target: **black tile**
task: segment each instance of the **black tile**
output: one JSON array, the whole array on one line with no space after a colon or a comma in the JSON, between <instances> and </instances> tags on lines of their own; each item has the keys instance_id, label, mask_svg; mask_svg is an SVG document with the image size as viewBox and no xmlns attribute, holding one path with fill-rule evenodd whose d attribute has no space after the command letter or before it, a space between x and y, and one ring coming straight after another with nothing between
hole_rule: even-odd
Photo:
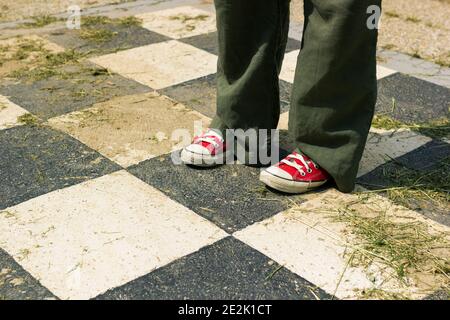
<instances>
[{"instance_id":1,"label":"black tile","mask_svg":"<svg viewBox=\"0 0 450 320\"><path fill-rule=\"evenodd\" d=\"M180 39L178 40L180 41L187 44L191 45L195 47L206 51L212 54L217 55L219 54L218 49L219 51L218 44L217 32L210 32L212 33L203 34L186 38Z\"/></svg>"},{"instance_id":2,"label":"black tile","mask_svg":"<svg viewBox=\"0 0 450 320\"><path fill-rule=\"evenodd\" d=\"M185 82L174 86L159 90L160 93L169 97L180 103L205 115L211 118L215 116L216 112L216 74L212 74L207 76ZM280 80L280 105L281 113L289 111L290 97L292 89L292 84L282 80Z\"/></svg>"},{"instance_id":3,"label":"black tile","mask_svg":"<svg viewBox=\"0 0 450 320\"><path fill-rule=\"evenodd\" d=\"M120 169L119 167L96 152L69 136L46 127L38 126L22 126L0 131L0 210L49 192L107 174Z\"/></svg>"},{"instance_id":4,"label":"black tile","mask_svg":"<svg viewBox=\"0 0 450 320\"><path fill-rule=\"evenodd\" d=\"M94 41L82 38L80 34L87 31L83 28L79 30L73 30L65 29L54 32L47 36L49 40L67 49L71 49L79 52L100 55L147 45L170 40L170 38L151 31L139 26L131 25L105 24L100 24L90 28L97 31L104 30L112 35L104 41Z\"/></svg>"},{"instance_id":5,"label":"black tile","mask_svg":"<svg viewBox=\"0 0 450 320\"><path fill-rule=\"evenodd\" d=\"M210 32L212 33L203 34L186 38L179 39L179 41L186 43L203 50L216 55L219 55L218 39L217 32ZM300 49L301 45L300 41L288 37L288 40L285 52L287 53L296 50Z\"/></svg>"},{"instance_id":6,"label":"black tile","mask_svg":"<svg viewBox=\"0 0 450 320\"><path fill-rule=\"evenodd\" d=\"M130 172L144 181L160 190L168 196L173 199L213 222L228 232L234 232L254 223L270 217L277 213L286 209L290 203L287 195L271 192L259 180L260 169L237 164L233 164L205 169L201 169L179 164L174 164L170 155L165 155L142 162L130 168ZM301 196L292 196L289 198L301 201Z\"/></svg>"},{"instance_id":7,"label":"black tile","mask_svg":"<svg viewBox=\"0 0 450 320\"><path fill-rule=\"evenodd\" d=\"M450 300L450 288L446 288L448 289L443 289L439 290L432 294L424 298L423 300L443 300L447 301Z\"/></svg>"},{"instance_id":8,"label":"black tile","mask_svg":"<svg viewBox=\"0 0 450 320\"><path fill-rule=\"evenodd\" d=\"M216 74L212 74L207 76L182 83L159 91L161 93L183 104L189 108L193 109L211 118L215 116L216 110Z\"/></svg>"},{"instance_id":9,"label":"black tile","mask_svg":"<svg viewBox=\"0 0 450 320\"><path fill-rule=\"evenodd\" d=\"M429 190L435 187L436 180L440 184L441 192L448 192L450 177L450 144L438 140L434 140L402 156L390 161L359 178L357 183L369 189L375 190L379 190L387 188L406 187L413 187L418 184L417 189ZM426 197L406 197L408 198L398 200L401 204L426 216L427 217L445 225L450 226L450 216L449 203L440 203ZM379 194L387 196L386 192Z\"/></svg>"},{"instance_id":10,"label":"black tile","mask_svg":"<svg viewBox=\"0 0 450 320\"><path fill-rule=\"evenodd\" d=\"M396 72L396 74L389 76L378 81L378 99L376 107L376 112L380 114L385 114L397 120L407 123L424 123L439 119L448 117L449 113L450 93L450 89L422 80Z\"/></svg>"},{"instance_id":11,"label":"black tile","mask_svg":"<svg viewBox=\"0 0 450 320\"><path fill-rule=\"evenodd\" d=\"M0 300L34 300L53 299L57 299L49 290L44 287L18 264L15 260L0 248Z\"/></svg>"},{"instance_id":12,"label":"black tile","mask_svg":"<svg viewBox=\"0 0 450 320\"><path fill-rule=\"evenodd\" d=\"M283 80L279 80L280 96L280 113L283 113L288 111L290 107L290 103L292 88L292 84Z\"/></svg>"},{"instance_id":13,"label":"black tile","mask_svg":"<svg viewBox=\"0 0 450 320\"><path fill-rule=\"evenodd\" d=\"M243 243L231 237L229 237L188 256L182 258L170 264L120 287L108 291L96 299L150 299L154 300L185 299L285 299L301 300L330 299L331 297L323 291L297 275L282 267L262 254Z\"/></svg>"},{"instance_id":14,"label":"black tile","mask_svg":"<svg viewBox=\"0 0 450 320\"><path fill-rule=\"evenodd\" d=\"M301 42L297 40L292 38L288 38L288 40L285 52L288 53L295 50L300 50L301 48Z\"/></svg>"},{"instance_id":15,"label":"black tile","mask_svg":"<svg viewBox=\"0 0 450 320\"><path fill-rule=\"evenodd\" d=\"M13 102L41 118L46 119L88 107L96 103L108 100L114 97L132 94L149 92L151 89L145 86L116 74L110 74L90 63L82 63L84 64L67 65L62 69L64 77L58 76L54 76L33 82L23 79L19 81L3 81L0 85L0 94L8 97Z\"/></svg>"}]
</instances>

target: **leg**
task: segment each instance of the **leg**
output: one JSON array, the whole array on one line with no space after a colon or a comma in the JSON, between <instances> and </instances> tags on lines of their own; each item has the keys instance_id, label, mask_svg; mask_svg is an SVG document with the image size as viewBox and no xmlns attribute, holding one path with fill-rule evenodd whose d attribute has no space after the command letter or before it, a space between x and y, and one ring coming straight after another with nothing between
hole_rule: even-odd
<instances>
[{"instance_id":1,"label":"leg","mask_svg":"<svg viewBox=\"0 0 450 320\"><path fill-rule=\"evenodd\" d=\"M278 78L287 40L289 17L289 0L215 0L219 43L219 56L217 78L217 113L210 126L213 129L194 139L193 143L182 150L181 159L186 164L205 166L210 166L220 164L228 157L233 148L224 143L225 129L271 129L276 128L279 118L279 95ZM257 164L257 155L250 150L245 138L240 140L236 137L237 143L245 147L245 154L238 156L239 160L246 163Z\"/></svg>"},{"instance_id":2,"label":"leg","mask_svg":"<svg viewBox=\"0 0 450 320\"><path fill-rule=\"evenodd\" d=\"M339 189L345 193L353 190L359 163L361 159L373 115L377 92L376 81L376 52L377 30L370 30L367 26L367 8L371 5L381 6L381 0L305 0L305 25L302 49L299 56L292 97L289 121L289 130L299 149L325 169L334 179Z\"/></svg>"},{"instance_id":3,"label":"leg","mask_svg":"<svg viewBox=\"0 0 450 320\"><path fill-rule=\"evenodd\" d=\"M289 0L215 0L217 19L219 43L219 58L217 78L217 114L210 127L222 130L227 128L234 129L269 129L276 128L279 118L279 98L278 75L280 71L286 45L289 21Z\"/></svg>"}]
</instances>

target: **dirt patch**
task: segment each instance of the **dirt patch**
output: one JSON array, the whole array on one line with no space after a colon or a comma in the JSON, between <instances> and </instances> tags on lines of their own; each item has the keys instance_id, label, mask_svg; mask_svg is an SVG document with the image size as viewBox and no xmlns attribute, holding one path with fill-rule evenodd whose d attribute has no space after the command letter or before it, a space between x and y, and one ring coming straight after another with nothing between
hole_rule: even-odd
<instances>
[{"instance_id":1,"label":"dirt patch","mask_svg":"<svg viewBox=\"0 0 450 320\"><path fill-rule=\"evenodd\" d=\"M194 121L203 120L203 126L209 125L202 116L167 98L154 93L143 94L120 97L95 105L91 108L76 112L49 120L50 126L67 132L100 153L126 167L152 157L170 152L180 141L173 141L171 137L174 130L186 128L190 139L193 133Z\"/></svg>"},{"instance_id":2,"label":"dirt patch","mask_svg":"<svg viewBox=\"0 0 450 320\"><path fill-rule=\"evenodd\" d=\"M0 41L0 77L5 77L19 70L24 69L31 70L41 64L46 54L62 52L64 49L37 36L31 35L31 36L11 38L9 39Z\"/></svg>"},{"instance_id":3,"label":"dirt patch","mask_svg":"<svg viewBox=\"0 0 450 320\"><path fill-rule=\"evenodd\" d=\"M383 16L379 39L379 47L404 53L431 61L443 66L450 66L450 39L449 35L450 29L450 1L428 0L383 0ZM303 0L292 0L291 17L293 21L303 23Z\"/></svg>"}]
</instances>

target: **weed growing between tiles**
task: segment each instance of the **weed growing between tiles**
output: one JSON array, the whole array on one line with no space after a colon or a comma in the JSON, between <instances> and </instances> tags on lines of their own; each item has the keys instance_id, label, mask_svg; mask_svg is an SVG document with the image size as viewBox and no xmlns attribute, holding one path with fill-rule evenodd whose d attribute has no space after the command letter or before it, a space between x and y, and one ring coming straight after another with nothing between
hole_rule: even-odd
<instances>
[{"instance_id":1,"label":"weed growing between tiles","mask_svg":"<svg viewBox=\"0 0 450 320\"><path fill-rule=\"evenodd\" d=\"M376 285L374 277L374 288L359 292L360 298L375 299L410 299L400 290L385 289L383 284L395 282L399 288L407 288L416 287L421 291L427 293L450 285L450 247L449 234L430 226L423 221L407 214L403 214L400 207L394 210L379 197L363 192L343 200L340 206L336 206L334 202L325 199L323 205L315 209L311 209L312 213L325 215L330 223L344 223L344 235L336 234L335 239L347 248L345 255L347 260L347 267L363 267L370 278L375 266L381 266L381 271L383 275L383 283ZM293 210L300 213L305 212L305 208L295 204Z\"/></svg>"}]
</instances>

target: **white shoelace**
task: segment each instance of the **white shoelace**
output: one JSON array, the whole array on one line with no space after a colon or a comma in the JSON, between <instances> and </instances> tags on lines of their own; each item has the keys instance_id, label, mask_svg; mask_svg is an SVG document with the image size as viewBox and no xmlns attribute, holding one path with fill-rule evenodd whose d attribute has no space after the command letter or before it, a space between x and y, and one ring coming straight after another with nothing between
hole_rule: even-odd
<instances>
[{"instance_id":1,"label":"white shoelace","mask_svg":"<svg viewBox=\"0 0 450 320\"><path fill-rule=\"evenodd\" d=\"M220 146L215 139L214 139L208 136L215 136L222 140L222 139L215 131L209 130L196 139L196 143L199 142L206 142L212 144L215 149L216 149Z\"/></svg>"},{"instance_id":2,"label":"white shoelace","mask_svg":"<svg viewBox=\"0 0 450 320\"><path fill-rule=\"evenodd\" d=\"M280 161L285 164L295 168L301 175L301 176L305 176L307 172L311 174L312 170L309 165L307 160L305 159L303 155L299 154L292 154L286 157L287 158ZM288 159L298 159L303 164L301 165L294 161L289 161ZM306 172L303 170L306 169ZM315 167L318 167L315 165L314 163ZM308 161L311 162L313 161Z\"/></svg>"}]
</instances>

